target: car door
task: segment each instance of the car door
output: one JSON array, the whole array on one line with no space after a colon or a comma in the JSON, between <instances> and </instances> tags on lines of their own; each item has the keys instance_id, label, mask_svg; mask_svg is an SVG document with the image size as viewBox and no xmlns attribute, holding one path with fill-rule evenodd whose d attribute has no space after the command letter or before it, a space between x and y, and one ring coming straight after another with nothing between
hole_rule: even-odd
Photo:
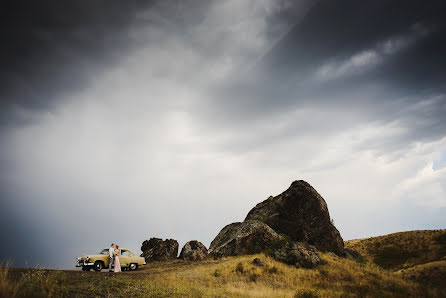
<instances>
[{"instance_id":1,"label":"car door","mask_svg":"<svg viewBox=\"0 0 446 298\"><path fill-rule=\"evenodd\" d=\"M128 266L130 262L130 252L128 250L124 249L121 250L121 256L120 254L119 259L121 266L125 267L129 267Z\"/></svg>"}]
</instances>

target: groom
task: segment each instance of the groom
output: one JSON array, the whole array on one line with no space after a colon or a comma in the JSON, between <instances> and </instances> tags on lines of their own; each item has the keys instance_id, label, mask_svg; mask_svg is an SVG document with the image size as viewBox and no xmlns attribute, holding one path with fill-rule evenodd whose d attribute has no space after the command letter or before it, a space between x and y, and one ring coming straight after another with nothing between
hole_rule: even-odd
<instances>
[{"instance_id":1,"label":"groom","mask_svg":"<svg viewBox=\"0 0 446 298\"><path fill-rule=\"evenodd\" d=\"M109 249L109 272L112 272L112 265L114 260L113 256L114 257L115 244L113 243L112 243L110 248Z\"/></svg>"}]
</instances>

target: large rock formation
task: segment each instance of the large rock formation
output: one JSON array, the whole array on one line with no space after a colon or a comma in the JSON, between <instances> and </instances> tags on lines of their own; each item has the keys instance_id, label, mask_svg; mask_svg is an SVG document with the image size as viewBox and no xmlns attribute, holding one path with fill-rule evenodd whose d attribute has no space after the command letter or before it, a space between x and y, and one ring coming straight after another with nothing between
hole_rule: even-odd
<instances>
[{"instance_id":1,"label":"large rock formation","mask_svg":"<svg viewBox=\"0 0 446 298\"><path fill-rule=\"evenodd\" d=\"M305 181L302 180L298 181L294 181L288 189L281 194L275 197L270 197L266 200L256 205L248 214L245 221L256 220L266 223L270 227L279 234L283 234L289 236L292 240L307 243L314 246L320 250L333 252L340 256L344 256L344 244L339 232L331 222L327 206L325 201L315 189Z\"/></svg>"},{"instance_id":2,"label":"large rock formation","mask_svg":"<svg viewBox=\"0 0 446 298\"><path fill-rule=\"evenodd\" d=\"M320 264L322 261L319 255L314 247L309 245L305 243L295 242L288 242L282 247L273 252L273 256L276 260L292 265L299 265L305 268L313 268Z\"/></svg>"},{"instance_id":3,"label":"large rock formation","mask_svg":"<svg viewBox=\"0 0 446 298\"><path fill-rule=\"evenodd\" d=\"M178 248L179 246L177 241L173 239L169 239L163 240L159 238L151 238L150 240L146 240L142 243L141 250L143 253L140 255L145 258L146 262L157 261L164 261L176 259L178 254Z\"/></svg>"},{"instance_id":4,"label":"large rock formation","mask_svg":"<svg viewBox=\"0 0 446 298\"><path fill-rule=\"evenodd\" d=\"M200 242L196 240L193 240L188 242L183 246L179 258L191 261L194 261L206 259L208 256L208 251L206 247Z\"/></svg>"},{"instance_id":5,"label":"large rock formation","mask_svg":"<svg viewBox=\"0 0 446 298\"><path fill-rule=\"evenodd\" d=\"M211 243L209 248L209 252L213 257L229 256L258 253L263 251L282 239L276 232L263 222L254 220L248 220L246 221L233 223L225 226Z\"/></svg>"},{"instance_id":6,"label":"large rock formation","mask_svg":"<svg viewBox=\"0 0 446 298\"><path fill-rule=\"evenodd\" d=\"M263 252L282 262L293 265L299 265L305 268L313 268L319 264L321 260L315 248L307 244L293 242L281 236L264 223L256 220L247 220L247 221L235 223L225 226L213 241L210 246L209 253L215 257L229 256L260 253Z\"/></svg>"}]
</instances>

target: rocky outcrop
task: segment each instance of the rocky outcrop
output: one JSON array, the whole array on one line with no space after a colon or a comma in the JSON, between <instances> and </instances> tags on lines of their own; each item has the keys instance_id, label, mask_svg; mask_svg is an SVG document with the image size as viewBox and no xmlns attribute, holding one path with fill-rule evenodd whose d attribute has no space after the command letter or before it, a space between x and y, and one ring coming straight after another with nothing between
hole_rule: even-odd
<instances>
[{"instance_id":1,"label":"rocky outcrop","mask_svg":"<svg viewBox=\"0 0 446 298\"><path fill-rule=\"evenodd\" d=\"M289 188L281 194L275 197L270 197L266 200L256 205L248 214L245 221L257 220L266 224L274 230L275 232L289 236L292 240L299 242L304 242L314 246L318 249L324 251L330 251L340 256L344 256L344 244L339 232L331 222L326 202L316 190L309 184L302 180L293 182Z\"/></svg>"},{"instance_id":2,"label":"rocky outcrop","mask_svg":"<svg viewBox=\"0 0 446 298\"><path fill-rule=\"evenodd\" d=\"M146 262L157 261L164 261L176 259L178 254L178 248L179 246L177 241L173 239L169 239L163 240L159 238L151 238L150 240L146 240L142 243L141 250L143 253L140 255L145 258Z\"/></svg>"},{"instance_id":3,"label":"rocky outcrop","mask_svg":"<svg viewBox=\"0 0 446 298\"><path fill-rule=\"evenodd\" d=\"M215 257L229 256L260 253L271 247L283 238L263 222L255 220L248 220L243 222L238 222L230 224L224 227L211 243L209 249L210 254Z\"/></svg>"},{"instance_id":4,"label":"rocky outcrop","mask_svg":"<svg viewBox=\"0 0 446 298\"><path fill-rule=\"evenodd\" d=\"M209 253L215 257L229 256L250 254L265 253L282 262L293 265L298 265L305 268L312 268L320 264L321 260L315 248L307 244L301 243L296 243L281 236L264 223L256 220L246 220L248 221L234 223L224 227L210 245Z\"/></svg>"},{"instance_id":5,"label":"rocky outcrop","mask_svg":"<svg viewBox=\"0 0 446 298\"><path fill-rule=\"evenodd\" d=\"M287 242L284 246L274 251L273 256L276 260L292 265L300 266L304 268L313 268L322 263L322 261L317 252L315 248L305 243L293 242Z\"/></svg>"},{"instance_id":6,"label":"rocky outcrop","mask_svg":"<svg viewBox=\"0 0 446 298\"><path fill-rule=\"evenodd\" d=\"M183 246L179 258L182 259L192 261L202 260L207 258L208 256L208 251L206 247L200 242L196 240L193 240L188 242Z\"/></svg>"}]
</instances>

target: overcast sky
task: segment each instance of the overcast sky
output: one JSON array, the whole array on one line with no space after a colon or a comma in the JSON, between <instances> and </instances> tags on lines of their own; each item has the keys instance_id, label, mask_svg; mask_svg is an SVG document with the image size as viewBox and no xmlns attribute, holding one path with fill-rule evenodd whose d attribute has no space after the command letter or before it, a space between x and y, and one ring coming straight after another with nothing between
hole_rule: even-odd
<instances>
[{"instance_id":1,"label":"overcast sky","mask_svg":"<svg viewBox=\"0 0 446 298\"><path fill-rule=\"evenodd\" d=\"M13 260L15 266L43 266L55 268L74 268L76 257L98 251L114 242L140 253L141 241L154 237L178 239L181 248L187 240L199 240L207 246L226 224L242 220L255 204L288 188L292 181L302 179L310 183L326 200L331 215L344 240L380 235L405 230L446 228L446 32L445 1L342 1L240 0L216 1L97 1L3 1L0 7L0 203L0 258Z\"/></svg>"}]
</instances>

